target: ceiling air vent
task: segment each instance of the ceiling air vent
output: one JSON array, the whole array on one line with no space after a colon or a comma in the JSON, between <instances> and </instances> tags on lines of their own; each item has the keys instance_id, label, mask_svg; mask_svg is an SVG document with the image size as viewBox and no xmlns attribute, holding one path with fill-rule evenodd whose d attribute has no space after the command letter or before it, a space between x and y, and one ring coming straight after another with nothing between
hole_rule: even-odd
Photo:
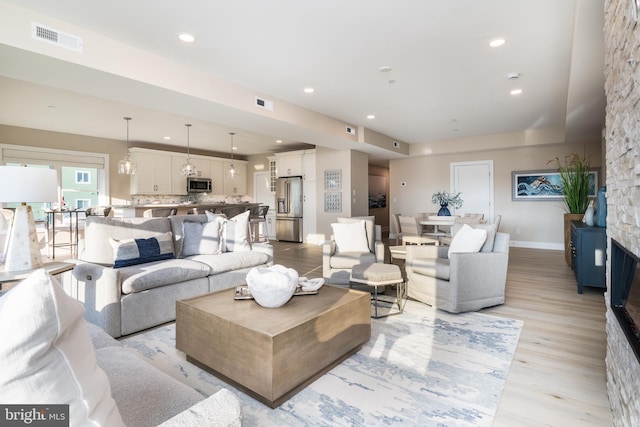
<instances>
[{"instance_id":1,"label":"ceiling air vent","mask_svg":"<svg viewBox=\"0 0 640 427\"><path fill-rule=\"evenodd\" d=\"M268 100L262 99L264 98L255 97L255 105L258 107L271 111L273 111L273 102Z\"/></svg>"},{"instance_id":2,"label":"ceiling air vent","mask_svg":"<svg viewBox=\"0 0 640 427\"><path fill-rule=\"evenodd\" d=\"M78 52L82 52L82 40L80 37L63 32L56 29L32 22L31 27L32 38L38 40L71 50Z\"/></svg>"}]
</instances>

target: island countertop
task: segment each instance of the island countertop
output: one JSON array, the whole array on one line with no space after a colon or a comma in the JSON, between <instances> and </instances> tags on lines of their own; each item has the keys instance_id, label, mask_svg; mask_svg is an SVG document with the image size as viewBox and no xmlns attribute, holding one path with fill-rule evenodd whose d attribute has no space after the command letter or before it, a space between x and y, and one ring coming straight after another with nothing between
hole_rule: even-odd
<instances>
[{"instance_id":1,"label":"island countertop","mask_svg":"<svg viewBox=\"0 0 640 427\"><path fill-rule=\"evenodd\" d=\"M112 208L116 217L142 217L144 210L156 208L177 208L178 210L177 215L184 215L196 208L198 212L203 212L206 210L211 210L216 213L220 213L222 208L230 207L243 206L249 208L259 206L259 203L242 202L238 203L159 203L128 205L111 205Z\"/></svg>"}]
</instances>

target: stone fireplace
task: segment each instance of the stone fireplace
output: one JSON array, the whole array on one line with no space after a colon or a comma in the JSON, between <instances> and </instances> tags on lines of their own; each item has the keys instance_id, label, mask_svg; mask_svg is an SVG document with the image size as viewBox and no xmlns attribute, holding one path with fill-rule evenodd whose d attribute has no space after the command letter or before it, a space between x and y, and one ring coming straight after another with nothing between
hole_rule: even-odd
<instances>
[{"instance_id":1,"label":"stone fireplace","mask_svg":"<svg viewBox=\"0 0 640 427\"><path fill-rule=\"evenodd\" d=\"M636 259L640 258L640 24L632 19L630 0L605 0L605 20L604 27L605 49L605 91L607 96L605 138L606 153L607 219L608 252L607 269L607 292L605 296L607 307L607 354L606 358L607 376L607 388L615 426L631 426L640 425L640 366L632 345L619 321L611 302L611 297L621 290L612 288L612 277L620 278L620 265L612 269L612 258L619 259L622 252Z\"/></svg>"}]
</instances>

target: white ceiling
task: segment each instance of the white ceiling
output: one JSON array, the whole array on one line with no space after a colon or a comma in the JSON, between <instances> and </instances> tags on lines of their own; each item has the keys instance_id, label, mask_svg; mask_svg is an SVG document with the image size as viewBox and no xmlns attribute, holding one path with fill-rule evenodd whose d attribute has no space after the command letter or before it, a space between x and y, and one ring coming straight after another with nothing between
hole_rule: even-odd
<instances>
[{"instance_id":1,"label":"white ceiling","mask_svg":"<svg viewBox=\"0 0 640 427\"><path fill-rule=\"evenodd\" d=\"M312 1L286 0L204 0L172 1L0 0L0 19L11 19L7 11L16 7L34 10L34 19L54 22L56 29L81 28L169 60L199 72L340 121L357 128L361 126L412 145L427 143L444 144L469 137L547 129L564 129L566 142L600 138L604 117L603 56L603 0L401 0L334 0ZM131 116L131 140L183 146L187 143L184 123L192 123L191 147L227 153L231 144L227 132L235 130L238 154L244 155L283 150L300 142L367 151L374 161L402 157L398 153L321 132L295 120L295 110L290 122L279 126L250 111L226 107L108 72L110 64L104 64L104 70L93 69L12 46L10 33L0 39L0 123L10 125L124 140L125 132L124 116ZM195 43L187 45L177 40L179 31L196 35ZM503 36L508 42L500 48L488 48L489 40ZM508 94L514 87L524 90L518 97ZM516 71L521 78L509 81L506 76ZM316 89L312 95L302 92L308 85ZM390 72L379 71L382 66L392 67ZM274 144L279 137L286 143ZM132 61L132 69L141 65Z\"/></svg>"}]
</instances>

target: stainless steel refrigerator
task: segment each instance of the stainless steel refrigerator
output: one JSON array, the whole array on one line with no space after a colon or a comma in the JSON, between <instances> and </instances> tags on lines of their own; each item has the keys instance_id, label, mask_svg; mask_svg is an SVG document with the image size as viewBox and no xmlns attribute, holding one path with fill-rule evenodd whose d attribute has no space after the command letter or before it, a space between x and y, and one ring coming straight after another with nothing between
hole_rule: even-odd
<instances>
[{"instance_id":1,"label":"stainless steel refrigerator","mask_svg":"<svg viewBox=\"0 0 640 427\"><path fill-rule=\"evenodd\" d=\"M302 177L298 176L293 177L288 177L278 178L276 182L276 239L280 241L303 242L303 186Z\"/></svg>"}]
</instances>

